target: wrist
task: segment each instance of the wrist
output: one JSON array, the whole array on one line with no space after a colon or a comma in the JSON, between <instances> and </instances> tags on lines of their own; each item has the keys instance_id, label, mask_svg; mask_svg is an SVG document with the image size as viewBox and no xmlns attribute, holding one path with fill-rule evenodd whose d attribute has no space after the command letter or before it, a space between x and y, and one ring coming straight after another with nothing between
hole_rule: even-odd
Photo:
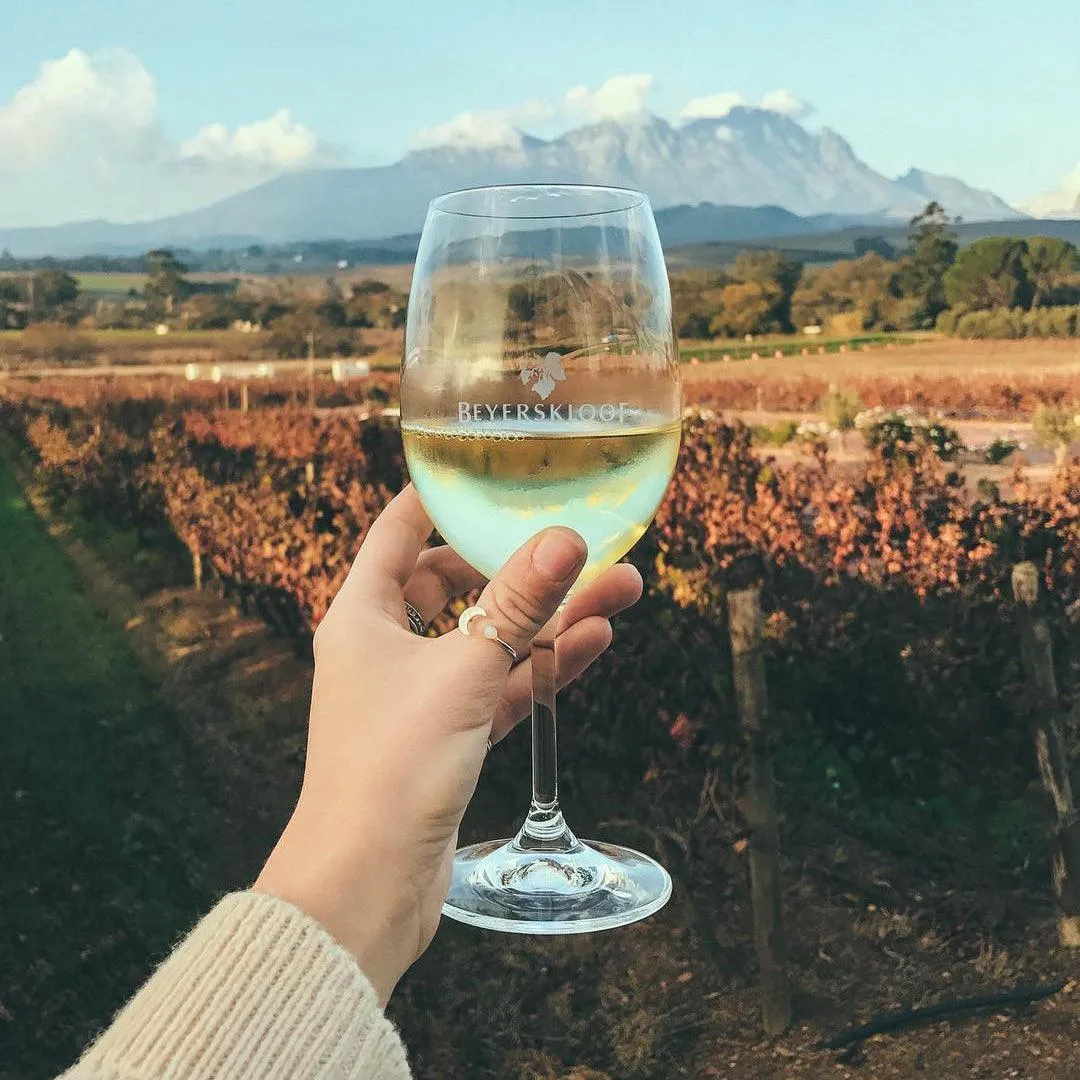
<instances>
[{"instance_id":1,"label":"wrist","mask_svg":"<svg viewBox=\"0 0 1080 1080\"><path fill-rule=\"evenodd\" d=\"M419 936L416 904L387 880L386 861L352 854L341 859L311 843L304 843L294 817L251 888L288 902L315 920L352 954L376 992L380 1004L384 1007L398 981L417 956Z\"/></svg>"}]
</instances>

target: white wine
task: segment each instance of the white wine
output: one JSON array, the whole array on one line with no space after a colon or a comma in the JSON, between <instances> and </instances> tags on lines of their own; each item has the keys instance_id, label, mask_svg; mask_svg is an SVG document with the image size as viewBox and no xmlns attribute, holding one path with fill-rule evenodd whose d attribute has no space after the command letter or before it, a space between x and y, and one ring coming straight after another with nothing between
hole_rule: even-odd
<instances>
[{"instance_id":1,"label":"white wine","mask_svg":"<svg viewBox=\"0 0 1080 1080\"><path fill-rule=\"evenodd\" d=\"M682 427L678 421L635 426L525 421L508 424L426 425L402 424L402 435L410 475L438 531L468 562L490 578L516 549L545 526L560 525L575 529L588 543L589 557L578 583L585 583L622 557L644 533L664 494L676 463Z\"/></svg>"}]
</instances>

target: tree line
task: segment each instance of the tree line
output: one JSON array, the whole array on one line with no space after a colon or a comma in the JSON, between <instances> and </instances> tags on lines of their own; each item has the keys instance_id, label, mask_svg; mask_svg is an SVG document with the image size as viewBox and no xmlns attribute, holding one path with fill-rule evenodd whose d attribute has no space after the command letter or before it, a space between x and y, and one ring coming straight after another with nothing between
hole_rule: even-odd
<instances>
[{"instance_id":1,"label":"tree line","mask_svg":"<svg viewBox=\"0 0 1080 1080\"><path fill-rule=\"evenodd\" d=\"M934 201L910 221L906 248L899 252L879 237L858 238L855 258L809 267L777 250L745 250L727 268L678 271L671 278L676 330L683 339L708 339L794 333L811 326L839 335L871 331L941 330L969 337L1075 336L1080 333L1080 253L1075 245L1054 237L986 237L960 248L954 220ZM282 276L199 282L170 250L155 250L144 255L145 285L120 298L80 291L77 279L65 269L49 267L31 273L0 275L0 328L22 328L40 321L101 328L139 328L165 322L180 329L215 330L238 326L268 332L264 340L269 351L281 356L303 356L314 342L320 354L351 355L365 350L360 331L373 328L396 330L403 326L408 296L373 278L343 285L332 275L316 285ZM548 326L562 301L540 280L532 291L516 285L507 296L507 324L524 336L534 321Z\"/></svg>"},{"instance_id":2,"label":"tree line","mask_svg":"<svg viewBox=\"0 0 1080 1080\"><path fill-rule=\"evenodd\" d=\"M1074 244L1052 237L986 237L960 248L953 219L934 201L909 222L907 250L897 253L888 244L864 238L859 256L823 266L808 267L776 251L743 251L728 269L687 271L673 276L672 285L677 330L682 337L695 339L796 332L810 325L839 333L939 329L968 336L1069 336L1080 331L1080 252Z\"/></svg>"},{"instance_id":3,"label":"tree line","mask_svg":"<svg viewBox=\"0 0 1080 1080\"><path fill-rule=\"evenodd\" d=\"M358 332L365 329L399 329L404 323L408 297L381 281L369 278L341 285L333 276L314 284L283 276L254 279L198 280L189 276L189 268L169 250L153 250L144 256L139 267L146 277L139 287L130 286L122 296L80 289L78 278L67 270L51 267L32 272L0 275L0 329L54 329L58 326L88 329L143 329L163 323L174 329L200 331L239 328L249 331L264 331L267 350L281 357L301 357L313 346L322 355L352 355L365 351ZM55 337L67 341L73 331Z\"/></svg>"}]
</instances>

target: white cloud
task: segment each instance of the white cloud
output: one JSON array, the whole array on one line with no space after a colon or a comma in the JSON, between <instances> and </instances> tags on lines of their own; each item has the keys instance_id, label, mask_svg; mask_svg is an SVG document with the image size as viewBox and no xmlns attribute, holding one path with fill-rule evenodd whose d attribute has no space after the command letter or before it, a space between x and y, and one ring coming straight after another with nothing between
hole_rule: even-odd
<instances>
[{"instance_id":1,"label":"white cloud","mask_svg":"<svg viewBox=\"0 0 1080 1080\"><path fill-rule=\"evenodd\" d=\"M529 101L517 107L475 112L467 111L441 124L419 130L412 138L412 145L418 148L444 146L491 148L520 145L522 126L550 121L556 114L556 108L542 101Z\"/></svg>"},{"instance_id":2,"label":"white cloud","mask_svg":"<svg viewBox=\"0 0 1080 1080\"><path fill-rule=\"evenodd\" d=\"M625 119L643 112L654 81L650 74L627 74L610 77L594 91L583 85L572 88L555 103L535 99L512 107L480 111L466 111L443 123L418 130L410 140L414 149L446 146L482 149L521 146L522 130L560 119L574 122L608 119Z\"/></svg>"},{"instance_id":3,"label":"white cloud","mask_svg":"<svg viewBox=\"0 0 1080 1080\"><path fill-rule=\"evenodd\" d=\"M192 209L257 184L285 170L331 163L337 154L283 108L270 117L228 129L222 123L209 123L185 141L168 139L160 124L156 81L136 55L120 47L91 52L75 48L62 57L44 62L33 79L0 105L0 225L42 224L104 216L122 222Z\"/></svg>"},{"instance_id":4,"label":"white cloud","mask_svg":"<svg viewBox=\"0 0 1080 1080\"><path fill-rule=\"evenodd\" d=\"M268 119L239 126L230 132L222 123L214 123L204 127L192 137L180 143L178 153L181 159L192 159L212 163L249 165L271 169L293 169L317 164L322 154L319 141L312 131L293 119L288 109L282 109Z\"/></svg>"},{"instance_id":5,"label":"white cloud","mask_svg":"<svg viewBox=\"0 0 1080 1080\"><path fill-rule=\"evenodd\" d=\"M563 110L570 114L579 114L591 119L624 119L643 112L654 81L652 74L618 74L606 80L595 92L582 85L573 88L565 94Z\"/></svg>"},{"instance_id":6,"label":"white cloud","mask_svg":"<svg viewBox=\"0 0 1080 1080\"><path fill-rule=\"evenodd\" d=\"M813 111L812 106L798 98L787 89L776 89L767 93L761 98L760 108L770 111L798 120L806 116Z\"/></svg>"},{"instance_id":7,"label":"white cloud","mask_svg":"<svg viewBox=\"0 0 1080 1080\"><path fill-rule=\"evenodd\" d=\"M421 129L412 136L411 144L415 149L445 146L482 149L521 146L522 130L559 119L576 122L606 119L626 119L643 112L654 81L650 74L627 74L610 77L594 91L583 85L572 88L554 103L534 99L517 106L483 111L466 111L443 123Z\"/></svg>"},{"instance_id":8,"label":"white cloud","mask_svg":"<svg viewBox=\"0 0 1080 1080\"><path fill-rule=\"evenodd\" d=\"M1075 169L1065 176L1057 188L1019 205L1020 209L1036 217L1080 216L1080 163Z\"/></svg>"},{"instance_id":9,"label":"white cloud","mask_svg":"<svg viewBox=\"0 0 1080 1080\"><path fill-rule=\"evenodd\" d=\"M687 120L706 118L720 119L729 114L732 109L750 104L741 92L733 90L727 90L691 99L678 111L678 117ZM757 107L798 120L812 113L812 107L784 88L766 92Z\"/></svg>"},{"instance_id":10,"label":"white cloud","mask_svg":"<svg viewBox=\"0 0 1080 1080\"><path fill-rule=\"evenodd\" d=\"M43 62L36 78L16 92L9 102L0 105L0 169L18 173L40 166L69 150L74 142L84 146L94 145L99 156L119 151L129 156L144 153L155 139L157 103L155 81L136 56L123 49L110 49L91 54L73 48L63 58Z\"/></svg>"},{"instance_id":11,"label":"white cloud","mask_svg":"<svg viewBox=\"0 0 1080 1080\"><path fill-rule=\"evenodd\" d=\"M745 105L746 101L743 95L737 91L723 91L713 94L695 98L687 102L678 113L679 117L690 120L704 118L721 118L727 115L733 108Z\"/></svg>"}]
</instances>

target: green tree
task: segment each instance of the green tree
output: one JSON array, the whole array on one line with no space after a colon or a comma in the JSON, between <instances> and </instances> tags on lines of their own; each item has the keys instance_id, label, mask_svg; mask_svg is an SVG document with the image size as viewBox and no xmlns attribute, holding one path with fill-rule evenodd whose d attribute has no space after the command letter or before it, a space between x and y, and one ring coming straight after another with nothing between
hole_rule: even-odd
<instances>
[{"instance_id":1,"label":"green tree","mask_svg":"<svg viewBox=\"0 0 1080 1080\"><path fill-rule=\"evenodd\" d=\"M190 291L189 284L184 276L187 272L187 267L175 257L171 251L163 249L156 249L147 253L144 260L148 276L145 292L151 314L159 317L171 313L175 304L186 297Z\"/></svg>"},{"instance_id":2,"label":"green tree","mask_svg":"<svg viewBox=\"0 0 1080 1080\"><path fill-rule=\"evenodd\" d=\"M747 334L767 333L781 328L777 323L775 315L780 303L779 291L774 285L757 282L738 282L727 286L720 291L720 310L711 319L709 327L710 333L715 336L743 336Z\"/></svg>"},{"instance_id":3,"label":"green tree","mask_svg":"<svg viewBox=\"0 0 1080 1080\"><path fill-rule=\"evenodd\" d=\"M510 287L507 298L508 304L508 323L516 330L519 326L530 324L534 318L536 305L530 289L521 283L517 283Z\"/></svg>"},{"instance_id":4,"label":"green tree","mask_svg":"<svg viewBox=\"0 0 1080 1080\"><path fill-rule=\"evenodd\" d=\"M79 289L77 280L63 270L47 269L35 275L32 280L33 308L37 311L42 311L54 314L56 310L74 304L78 297Z\"/></svg>"},{"instance_id":5,"label":"green tree","mask_svg":"<svg viewBox=\"0 0 1080 1080\"><path fill-rule=\"evenodd\" d=\"M346 312L348 325L355 328L375 328L392 329L402 325L409 297L390 288L386 283L373 279L366 279L353 285L346 303Z\"/></svg>"},{"instance_id":6,"label":"green tree","mask_svg":"<svg viewBox=\"0 0 1080 1080\"><path fill-rule=\"evenodd\" d=\"M24 307L27 295L26 281L20 277L12 276L0 277L0 329L15 328L20 328L27 322Z\"/></svg>"},{"instance_id":7,"label":"green tree","mask_svg":"<svg viewBox=\"0 0 1080 1080\"><path fill-rule=\"evenodd\" d=\"M857 258L870 253L876 254L887 260L895 261L899 253L896 248L883 237L878 235L856 237L853 243L853 252Z\"/></svg>"},{"instance_id":8,"label":"green tree","mask_svg":"<svg viewBox=\"0 0 1080 1080\"><path fill-rule=\"evenodd\" d=\"M839 261L829 266L812 269L804 275L792 298L792 316L796 327L824 323L832 316L853 314L858 318L859 329L896 328L898 302L897 265L876 253L867 253L857 259Z\"/></svg>"},{"instance_id":9,"label":"green tree","mask_svg":"<svg viewBox=\"0 0 1080 1080\"><path fill-rule=\"evenodd\" d=\"M902 294L916 302L915 319L918 326L932 327L938 314L947 307L942 279L956 258L958 247L954 220L949 218L940 204L933 200L917 215L910 220L908 232L908 251L902 263L899 281Z\"/></svg>"},{"instance_id":10,"label":"green tree","mask_svg":"<svg viewBox=\"0 0 1080 1080\"><path fill-rule=\"evenodd\" d=\"M760 252L744 251L737 256L731 272L737 282L760 286L765 294L772 297L772 306L767 316L761 320L763 330L791 331L792 327L791 312L792 297L802 275L802 264L787 257L777 251Z\"/></svg>"},{"instance_id":11,"label":"green tree","mask_svg":"<svg viewBox=\"0 0 1080 1080\"><path fill-rule=\"evenodd\" d=\"M950 307L974 310L1026 307L1030 293L1025 265L1027 246L1023 239L1010 237L984 237L961 250L943 280L946 301Z\"/></svg>"},{"instance_id":12,"label":"green tree","mask_svg":"<svg viewBox=\"0 0 1080 1080\"><path fill-rule=\"evenodd\" d=\"M725 286L731 283L731 277L724 271L690 270L673 275L671 279L673 318L677 333L682 338L702 339L709 337L709 323L720 308L720 293Z\"/></svg>"},{"instance_id":13,"label":"green tree","mask_svg":"<svg viewBox=\"0 0 1080 1080\"><path fill-rule=\"evenodd\" d=\"M1030 304L1032 308L1053 304L1055 296L1067 285L1078 267L1080 252L1075 245L1059 238L1037 236L1027 239L1023 262L1030 288Z\"/></svg>"},{"instance_id":14,"label":"green tree","mask_svg":"<svg viewBox=\"0 0 1080 1080\"><path fill-rule=\"evenodd\" d=\"M15 276L0 277L0 302L13 304L25 301L26 297L26 280Z\"/></svg>"},{"instance_id":15,"label":"green tree","mask_svg":"<svg viewBox=\"0 0 1080 1080\"><path fill-rule=\"evenodd\" d=\"M323 294L315 310L320 320L333 327L339 328L348 325L348 318L341 289L333 277L328 277L324 283Z\"/></svg>"},{"instance_id":16,"label":"green tree","mask_svg":"<svg viewBox=\"0 0 1080 1080\"><path fill-rule=\"evenodd\" d=\"M819 407L827 423L831 429L840 433L842 447L845 446L847 433L855 429L856 421L861 409L861 404L856 394L841 390L833 386L822 400Z\"/></svg>"},{"instance_id":17,"label":"green tree","mask_svg":"<svg viewBox=\"0 0 1080 1080\"><path fill-rule=\"evenodd\" d=\"M1076 416L1073 410L1060 405L1040 405L1035 411L1032 418L1033 432L1038 443L1054 451L1056 463L1060 466L1064 463L1072 442L1077 436Z\"/></svg>"}]
</instances>

